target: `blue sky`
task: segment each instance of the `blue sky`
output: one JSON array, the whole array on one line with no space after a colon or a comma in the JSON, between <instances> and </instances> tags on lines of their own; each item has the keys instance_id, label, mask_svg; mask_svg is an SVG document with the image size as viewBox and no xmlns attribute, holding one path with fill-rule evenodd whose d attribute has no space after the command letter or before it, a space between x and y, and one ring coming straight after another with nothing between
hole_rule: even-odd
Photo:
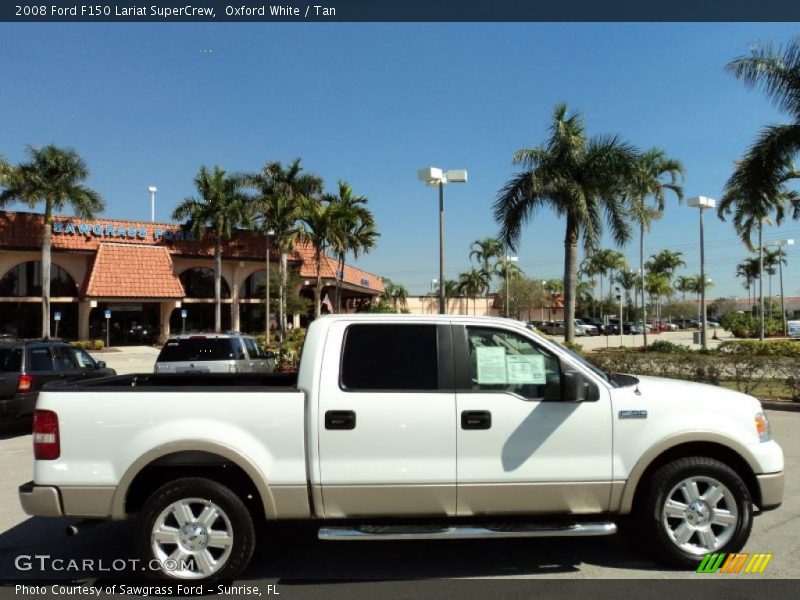
<instances>
[{"instance_id":1,"label":"blue sky","mask_svg":"<svg viewBox=\"0 0 800 600\"><path fill-rule=\"evenodd\" d=\"M765 123L787 121L763 97L722 72L724 65L757 42L784 42L799 32L795 24L310 24L0 24L0 153L13 163L25 158L24 146L52 143L76 148L92 169L90 183L107 201L106 217L149 219L148 185L158 185L157 219L167 220L175 204L193 192L192 178L201 164L218 165L232 171L258 169L266 160L302 157L304 166L322 176L331 190L343 178L369 200L382 234L378 248L358 263L363 268L405 284L412 293L425 293L438 273L437 195L416 179L416 170L427 165L469 169L469 182L446 189L446 261L448 278L468 268L470 241L497 233L490 206L499 188L514 171L510 161L515 150L542 142L553 106L562 101L584 113L589 133L618 133L641 148L657 146L686 164L686 194L718 197L734 162ZM546 278L562 276L564 222L543 211L525 228L518 253L521 267L530 276ZM748 255L729 224L707 214L707 272L716 285L712 295L746 295L734 274L735 264ZM683 251L689 275L699 271L697 211L670 201L665 215L645 240L647 253L666 248ZM795 249L784 275L787 294L800 294L800 262ZM767 233L767 239L794 237L800 242L800 223L792 221ZM622 250L634 262L636 244Z\"/></svg>"}]
</instances>

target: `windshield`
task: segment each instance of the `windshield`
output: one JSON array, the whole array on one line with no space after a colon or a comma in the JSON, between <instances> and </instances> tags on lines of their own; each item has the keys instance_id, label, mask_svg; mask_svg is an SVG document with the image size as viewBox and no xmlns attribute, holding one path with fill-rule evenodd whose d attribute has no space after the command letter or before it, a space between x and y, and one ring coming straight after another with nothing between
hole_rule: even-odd
<instances>
[{"instance_id":1,"label":"windshield","mask_svg":"<svg viewBox=\"0 0 800 600\"><path fill-rule=\"evenodd\" d=\"M231 338L185 338L181 339L170 339L164 346L156 362L168 362L234 360L239 360L244 358L239 345Z\"/></svg>"},{"instance_id":2,"label":"windshield","mask_svg":"<svg viewBox=\"0 0 800 600\"><path fill-rule=\"evenodd\" d=\"M600 377L605 381L614 387L619 387L618 383L614 381L611 375L603 371L589 361L584 357L568 348L557 343L535 332L534 332L538 337L549 344L556 347L560 350L566 352L571 357L585 367Z\"/></svg>"}]
</instances>

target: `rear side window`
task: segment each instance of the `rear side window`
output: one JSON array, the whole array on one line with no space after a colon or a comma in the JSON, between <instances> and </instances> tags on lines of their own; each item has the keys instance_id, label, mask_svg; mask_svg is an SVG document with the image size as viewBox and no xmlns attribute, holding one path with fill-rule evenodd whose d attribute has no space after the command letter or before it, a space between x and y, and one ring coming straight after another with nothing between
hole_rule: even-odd
<instances>
[{"instance_id":1,"label":"rear side window","mask_svg":"<svg viewBox=\"0 0 800 600\"><path fill-rule=\"evenodd\" d=\"M22 351L18 348L0 348L0 372L17 372L21 371L22 361Z\"/></svg>"},{"instance_id":2,"label":"rear side window","mask_svg":"<svg viewBox=\"0 0 800 600\"><path fill-rule=\"evenodd\" d=\"M28 349L27 369L29 372L34 371L53 371L53 361L50 347L45 346L43 347L36 347Z\"/></svg>"},{"instance_id":3,"label":"rear side window","mask_svg":"<svg viewBox=\"0 0 800 600\"><path fill-rule=\"evenodd\" d=\"M364 324L349 326L345 336L341 372L341 384L343 389L351 391L361 390L380 391L413 390L422 391L438 390L438 367L436 325L378 325Z\"/></svg>"},{"instance_id":4,"label":"rear side window","mask_svg":"<svg viewBox=\"0 0 800 600\"><path fill-rule=\"evenodd\" d=\"M180 362L189 361L194 362L228 360L239 360L243 358L243 352L239 341L231 338L185 338L181 339L170 339L164 346L156 362Z\"/></svg>"}]
</instances>

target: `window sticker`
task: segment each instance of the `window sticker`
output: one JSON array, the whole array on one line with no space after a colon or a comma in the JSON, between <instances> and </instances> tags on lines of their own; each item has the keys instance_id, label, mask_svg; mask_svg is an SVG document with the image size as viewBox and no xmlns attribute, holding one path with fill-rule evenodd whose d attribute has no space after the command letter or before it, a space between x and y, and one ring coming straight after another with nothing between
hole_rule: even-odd
<instances>
[{"instance_id":1,"label":"window sticker","mask_svg":"<svg viewBox=\"0 0 800 600\"><path fill-rule=\"evenodd\" d=\"M507 384L506 360L505 350L500 347L476 347L477 369L477 374L478 384Z\"/></svg>"},{"instance_id":2,"label":"window sticker","mask_svg":"<svg viewBox=\"0 0 800 600\"><path fill-rule=\"evenodd\" d=\"M542 355L506 355L507 379L509 384L533 384L542 385L546 383L545 364L545 357Z\"/></svg>"}]
</instances>

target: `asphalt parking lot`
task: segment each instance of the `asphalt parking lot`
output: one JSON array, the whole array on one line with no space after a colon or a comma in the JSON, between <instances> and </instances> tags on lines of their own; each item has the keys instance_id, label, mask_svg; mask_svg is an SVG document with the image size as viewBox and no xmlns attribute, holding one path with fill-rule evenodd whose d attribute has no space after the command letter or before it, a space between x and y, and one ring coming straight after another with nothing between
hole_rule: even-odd
<instances>
[{"instance_id":1,"label":"asphalt parking lot","mask_svg":"<svg viewBox=\"0 0 800 600\"><path fill-rule=\"evenodd\" d=\"M620 535L602 538L487 541L392 542L319 542L312 526L284 527L262 531L259 549L243 580L258 581L259 585L356 581L397 581L478 578L667 579L704 577L691 572L671 570L655 564ZM0 581L65 578L66 573L29 571L15 569L15 558L20 555L49 554L52 558L111 560L131 558L132 523L103 523L72 537L65 536L66 519L29 518L22 512L17 499L17 486L32 478L31 438L23 424L0 429L0 470L3 474L0 497ZM800 561L800 447L796 440L800 427L800 412L769 411L773 434L783 447L787 465L786 489L783 507L757 517L746 551L774 553L774 557L762 577L777 578L797 578ZM92 572L79 572L65 579L91 580Z\"/></svg>"}]
</instances>

